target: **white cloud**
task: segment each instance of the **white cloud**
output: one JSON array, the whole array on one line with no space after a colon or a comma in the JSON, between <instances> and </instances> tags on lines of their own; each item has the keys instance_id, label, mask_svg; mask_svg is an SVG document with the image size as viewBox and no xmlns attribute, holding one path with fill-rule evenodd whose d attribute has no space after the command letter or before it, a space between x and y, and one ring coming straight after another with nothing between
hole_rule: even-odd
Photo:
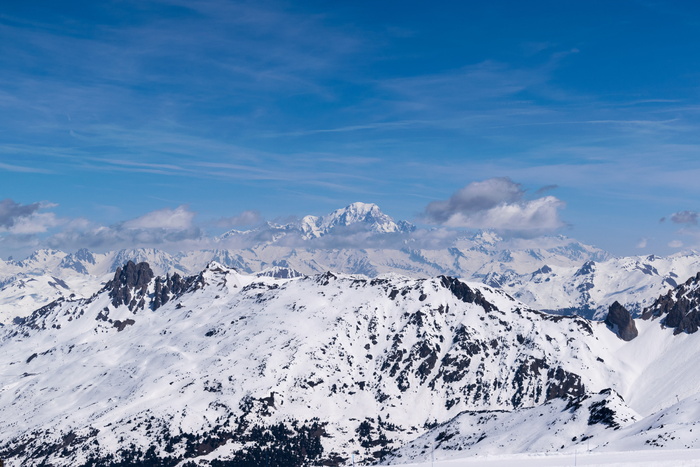
<instances>
[{"instance_id":1,"label":"white cloud","mask_svg":"<svg viewBox=\"0 0 700 467\"><path fill-rule=\"evenodd\" d=\"M564 202L553 196L547 196L529 200L524 198L525 192L520 185L507 178L494 178L483 181L471 183L452 195L448 200L431 202L425 209L425 219L430 222L452 227L520 231L541 231L554 230L565 225L559 217L559 211L565 206Z\"/></svg>"},{"instance_id":2,"label":"white cloud","mask_svg":"<svg viewBox=\"0 0 700 467\"><path fill-rule=\"evenodd\" d=\"M11 199L0 200L0 232L5 232L16 235L28 235L46 232L50 228L63 224L65 220L59 219L53 212L38 212L42 209L46 209L56 207L56 204L48 203L33 203L25 205L16 202Z\"/></svg>"},{"instance_id":3,"label":"white cloud","mask_svg":"<svg viewBox=\"0 0 700 467\"><path fill-rule=\"evenodd\" d=\"M8 198L0 201L0 229L9 229L22 219L32 216L40 209L41 205L40 203L34 203L27 205L23 205Z\"/></svg>"},{"instance_id":4,"label":"white cloud","mask_svg":"<svg viewBox=\"0 0 700 467\"><path fill-rule=\"evenodd\" d=\"M682 248L683 246L684 245L682 241L678 240L674 240L668 243L668 245L669 247L674 248Z\"/></svg>"},{"instance_id":5,"label":"white cloud","mask_svg":"<svg viewBox=\"0 0 700 467\"><path fill-rule=\"evenodd\" d=\"M47 232L51 228L63 224L63 221L56 217L55 213L47 212L45 213L35 213L30 216L22 217L17 219L12 227L8 231L13 234L23 235L30 234L35 234Z\"/></svg>"},{"instance_id":6,"label":"white cloud","mask_svg":"<svg viewBox=\"0 0 700 467\"><path fill-rule=\"evenodd\" d=\"M122 224L125 229L157 229L180 230L185 230L193 227L193 220L196 214L188 210L186 206L182 205L173 210L167 208L150 212L137 218L127 221Z\"/></svg>"},{"instance_id":7,"label":"white cloud","mask_svg":"<svg viewBox=\"0 0 700 467\"><path fill-rule=\"evenodd\" d=\"M66 221L63 229L49 236L44 240L49 247L65 250L70 250L80 248L87 248L97 250L125 248L154 247L175 250L193 248L192 242L197 242L202 248L208 240L200 228L194 224L193 219L197 215L185 206L180 206L174 209L167 208L153 211L136 218L108 226L95 224L81 218L73 219Z\"/></svg>"},{"instance_id":8,"label":"white cloud","mask_svg":"<svg viewBox=\"0 0 700 467\"><path fill-rule=\"evenodd\" d=\"M644 238L641 238L636 245L637 248L642 249L646 248L648 245L648 239Z\"/></svg>"},{"instance_id":9,"label":"white cloud","mask_svg":"<svg viewBox=\"0 0 700 467\"><path fill-rule=\"evenodd\" d=\"M219 219L216 223L217 226L227 228L245 226L249 226L260 223L262 220L262 216L258 211L250 210L245 210L236 216L225 218Z\"/></svg>"}]
</instances>

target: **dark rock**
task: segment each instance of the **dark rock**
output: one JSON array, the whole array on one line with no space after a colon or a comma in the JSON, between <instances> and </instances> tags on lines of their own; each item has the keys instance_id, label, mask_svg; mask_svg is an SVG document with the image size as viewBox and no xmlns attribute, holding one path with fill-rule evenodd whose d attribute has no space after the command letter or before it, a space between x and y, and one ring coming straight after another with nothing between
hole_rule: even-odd
<instances>
[{"instance_id":1,"label":"dark rock","mask_svg":"<svg viewBox=\"0 0 700 467\"><path fill-rule=\"evenodd\" d=\"M646 320L651 319L662 318L661 325L674 329L674 335L683 332L690 334L697 332L700 327L700 272L698 274L690 278L684 283L662 295L650 306L643 310L641 317Z\"/></svg>"},{"instance_id":2,"label":"dark rock","mask_svg":"<svg viewBox=\"0 0 700 467\"><path fill-rule=\"evenodd\" d=\"M548 386L546 390L546 401L557 398L570 399L574 399L585 395L585 389L580 376L574 373L568 372L560 367L549 369L547 375Z\"/></svg>"},{"instance_id":3,"label":"dark rock","mask_svg":"<svg viewBox=\"0 0 700 467\"><path fill-rule=\"evenodd\" d=\"M321 285L326 286L332 281L336 280L337 278L338 277L329 271L326 272L317 276L316 277L316 281Z\"/></svg>"},{"instance_id":4,"label":"dark rock","mask_svg":"<svg viewBox=\"0 0 700 467\"><path fill-rule=\"evenodd\" d=\"M450 290L456 298L466 303L473 303L482 307L485 311L489 312L495 310L495 306L486 300L479 290L473 290L466 284L454 278L447 276L443 276L439 276L442 286Z\"/></svg>"},{"instance_id":5,"label":"dark rock","mask_svg":"<svg viewBox=\"0 0 700 467\"><path fill-rule=\"evenodd\" d=\"M574 275L574 277L578 277L579 276L593 274L591 273L595 272L596 267L596 263L593 261L586 261L582 266Z\"/></svg>"},{"instance_id":6,"label":"dark rock","mask_svg":"<svg viewBox=\"0 0 700 467\"><path fill-rule=\"evenodd\" d=\"M123 321L118 320L114 320L113 327L116 327L118 332L120 332L124 330L126 326L135 324L135 321L132 319L127 319Z\"/></svg>"},{"instance_id":7,"label":"dark rock","mask_svg":"<svg viewBox=\"0 0 700 467\"><path fill-rule=\"evenodd\" d=\"M143 262L136 264L131 260L123 267L117 268L114 278L106 284L105 289L109 291L109 296L112 300L112 304L115 308L121 305L127 305L132 312L136 308L142 308L145 304L143 298L146 293L148 286L154 275L154 274L147 262Z\"/></svg>"},{"instance_id":8,"label":"dark rock","mask_svg":"<svg viewBox=\"0 0 700 467\"><path fill-rule=\"evenodd\" d=\"M608 314L605 320L605 324L621 339L625 341L630 341L638 336L638 331L629 311L623 306L619 302L615 301L612 305L610 305Z\"/></svg>"},{"instance_id":9,"label":"dark rock","mask_svg":"<svg viewBox=\"0 0 700 467\"><path fill-rule=\"evenodd\" d=\"M532 273L532 276L533 278L538 275L544 274L548 274L552 272L552 271L551 267L545 265L540 268Z\"/></svg>"},{"instance_id":10,"label":"dark rock","mask_svg":"<svg viewBox=\"0 0 700 467\"><path fill-rule=\"evenodd\" d=\"M150 305L151 309L156 310L173 298L181 296L185 292L190 289L197 280L197 276L193 276L184 278L175 272L172 276L167 274L165 278L157 277L155 280L153 297Z\"/></svg>"}]
</instances>

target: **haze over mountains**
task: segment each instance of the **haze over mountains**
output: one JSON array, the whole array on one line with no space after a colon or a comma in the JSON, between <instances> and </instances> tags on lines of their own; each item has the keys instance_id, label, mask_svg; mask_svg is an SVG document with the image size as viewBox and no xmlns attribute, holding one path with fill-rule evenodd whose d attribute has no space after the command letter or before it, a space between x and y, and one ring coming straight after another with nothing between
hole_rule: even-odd
<instances>
[{"instance_id":1,"label":"haze over mountains","mask_svg":"<svg viewBox=\"0 0 700 467\"><path fill-rule=\"evenodd\" d=\"M147 261L157 274L177 273L181 275L196 274L210 262L215 261L244 273L255 273L273 268L283 268L296 274L312 274L330 271L374 277L380 274L395 273L415 278L426 278L444 274L486 284L501 289L535 309L603 319L611 302L618 301L635 313L658 296L700 270L700 255L692 252L668 256L615 257L599 249L562 236L504 239L492 232L484 231L470 236L419 229L406 221L396 221L372 204L355 203L324 216L307 216L297 221L283 224L268 222L247 231L232 230L220 236L215 247L174 253L153 249L126 249L98 253L83 249L70 253L54 250L40 250L22 260L0 260L0 323L5 323L17 316L23 316L59 297L89 297L120 266L129 261Z\"/></svg>"}]
</instances>

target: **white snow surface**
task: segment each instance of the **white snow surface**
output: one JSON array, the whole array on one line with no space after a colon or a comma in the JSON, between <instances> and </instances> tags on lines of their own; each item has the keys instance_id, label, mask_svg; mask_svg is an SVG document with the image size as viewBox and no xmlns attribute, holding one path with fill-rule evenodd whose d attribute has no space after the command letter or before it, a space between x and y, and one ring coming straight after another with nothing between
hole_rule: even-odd
<instances>
[{"instance_id":1,"label":"white snow surface","mask_svg":"<svg viewBox=\"0 0 700 467\"><path fill-rule=\"evenodd\" d=\"M151 446L159 456L189 456L204 465L207 459L229 459L253 445L250 437L220 438L233 426L270 426L281 423L293 431L316 422L322 426L323 458L372 460L395 449L389 463L429 462L431 453L443 460L474 456L553 452L573 453L584 449L596 452L700 449L700 374L695 363L700 353L698 335L676 335L655 321L637 321L640 336L629 343L620 340L602 324L577 317L557 317L533 310L498 289L444 278L417 279L391 274L373 279L358 275L326 274L288 279L247 275L212 262L186 292L154 310L114 306L107 290L86 299L64 299L30 316L24 323L0 327L0 451L16 450L10 461L35 466L47 459L33 457L45 446L64 446L47 457L51 465L80 465L91 456L107 456L133 448L144 452ZM191 452L184 436L216 433L223 442ZM155 280L148 285L147 294L154 294Z\"/></svg>"},{"instance_id":2,"label":"white snow surface","mask_svg":"<svg viewBox=\"0 0 700 467\"><path fill-rule=\"evenodd\" d=\"M524 455L478 456L449 460L436 459L436 461L406 464L400 464L405 467L515 467L559 467L582 466L593 467L597 466L614 467L691 467L700 466L700 450L687 450L639 451L611 452L596 452L580 451L573 454L563 454L551 453Z\"/></svg>"}]
</instances>

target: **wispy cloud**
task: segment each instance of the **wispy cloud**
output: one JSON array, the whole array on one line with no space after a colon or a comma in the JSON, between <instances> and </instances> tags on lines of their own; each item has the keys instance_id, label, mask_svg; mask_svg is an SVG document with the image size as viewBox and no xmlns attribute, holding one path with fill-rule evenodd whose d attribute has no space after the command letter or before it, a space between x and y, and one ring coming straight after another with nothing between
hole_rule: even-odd
<instances>
[{"instance_id":1,"label":"wispy cloud","mask_svg":"<svg viewBox=\"0 0 700 467\"><path fill-rule=\"evenodd\" d=\"M0 162L0 170L11 172L30 173L42 173L46 174L53 173L49 170L43 169L42 168L34 167L21 166L12 164L8 164Z\"/></svg>"}]
</instances>

